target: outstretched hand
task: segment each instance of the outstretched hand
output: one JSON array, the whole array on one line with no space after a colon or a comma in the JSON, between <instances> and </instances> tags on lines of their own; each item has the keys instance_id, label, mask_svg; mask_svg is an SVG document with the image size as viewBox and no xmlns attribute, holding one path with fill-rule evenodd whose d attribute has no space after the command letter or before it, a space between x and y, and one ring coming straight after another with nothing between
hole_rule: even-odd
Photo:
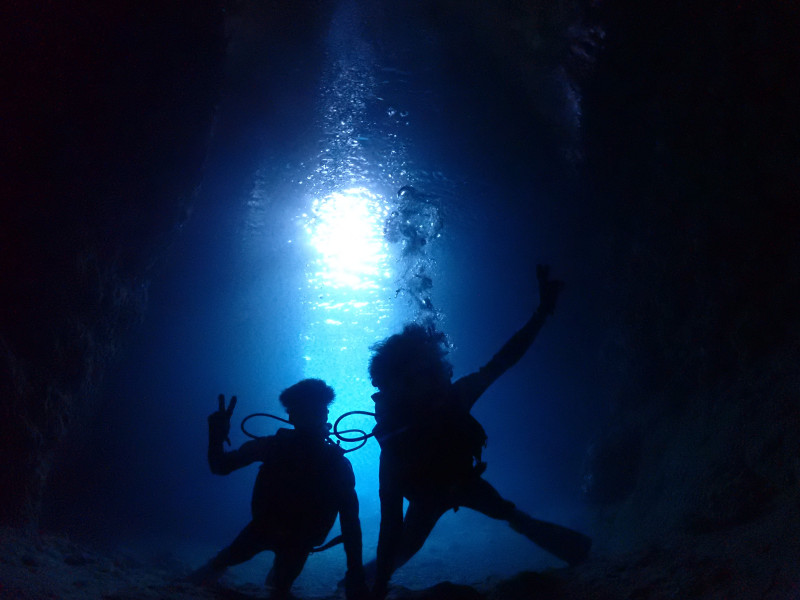
<instances>
[{"instance_id":1,"label":"outstretched hand","mask_svg":"<svg viewBox=\"0 0 800 600\"><path fill-rule=\"evenodd\" d=\"M237 402L236 396L232 396L229 405L226 410L225 403L225 396L221 393L218 397L218 410L208 416L209 432L211 437L216 440L225 441L230 445L229 433L230 429L230 421L232 414Z\"/></svg>"},{"instance_id":2,"label":"outstretched hand","mask_svg":"<svg viewBox=\"0 0 800 600\"><path fill-rule=\"evenodd\" d=\"M565 284L561 281L549 279L549 266L545 265L537 265L537 277L539 285L539 289L540 301L539 310L545 314L550 315L554 312L558 295L564 287Z\"/></svg>"}]
</instances>

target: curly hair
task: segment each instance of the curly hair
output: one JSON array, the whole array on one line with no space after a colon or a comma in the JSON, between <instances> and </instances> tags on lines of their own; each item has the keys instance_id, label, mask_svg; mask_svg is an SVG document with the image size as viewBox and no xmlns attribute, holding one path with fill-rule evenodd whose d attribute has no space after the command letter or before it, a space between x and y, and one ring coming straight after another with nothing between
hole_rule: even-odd
<instances>
[{"instance_id":1,"label":"curly hair","mask_svg":"<svg viewBox=\"0 0 800 600\"><path fill-rule=\"evenodd\" d=\"M279 401L288 412L294 412L307 410L313 408L327 407L333 402L335 395L334 389L327 385L323 380L310 378L302 380L299 382L282 391L279 397Z\"/></svg>"},{"instance_id":2,"label":"curly hair","mask_svg":"<svg viewBox=\"0 0 800 600\"><path fill-rule=\"evenodd\" d=\"M383 390L408 378L424 376L431 373L435 375L446 375L448 379L452 374L452 365L445 358L449 351L449 346L446 335L432 327L414 323L405 325L403 331L371 346L373 353L369 365L369 373L373 386Z\"/></svg>"}]
</instances>

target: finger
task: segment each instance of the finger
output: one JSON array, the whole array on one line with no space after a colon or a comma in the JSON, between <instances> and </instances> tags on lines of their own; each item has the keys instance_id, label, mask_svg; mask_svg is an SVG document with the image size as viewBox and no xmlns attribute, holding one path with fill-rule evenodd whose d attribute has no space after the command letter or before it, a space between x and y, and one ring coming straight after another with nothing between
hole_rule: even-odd
<instances>
[{"instance_id":1,"label":"finger","mask_svg":"<svg viewBox=\"0 0 800 600\"><path fill-rule=\"evenodd\" d=\"M237 402L237 398L236 396L232 396L230 402L230 404L227 410L228 417L229 416L231 416L233 412Z\"/></svg>"},{"instance_id":2,"label":"finger","mask_svg":"<svg viewBox=\"0 0 800 600\"><path fill-rule=\"evenodd\" d=\"M220 394L218 397L218 409L221 413L225 411L225 398L224 394Z\"/></svg>"}]
</instances>

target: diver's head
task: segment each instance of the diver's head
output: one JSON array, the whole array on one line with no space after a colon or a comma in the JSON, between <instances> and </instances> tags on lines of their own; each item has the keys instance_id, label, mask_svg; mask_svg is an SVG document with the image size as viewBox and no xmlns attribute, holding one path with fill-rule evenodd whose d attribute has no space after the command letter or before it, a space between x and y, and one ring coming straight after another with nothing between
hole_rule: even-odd
<instances>
[{"instance_id":1,"label":"diver's head","mask_svg":"<svg viewBox=\"0 0 800 600\"><path fill-rule=\"evenodd\" d=\"M333 389L320 379L304 379L284 390L279 397L281 403L287 411L290 423L298 430L312 432L319 432L327 435L328 406L333 402L335 394Z\"/></svg>"},{"instance_id":2,"label":"diver's head","mask_svg":"<svg viewBox=\"0 0 800 600\"><path fill-rule=\"evenodd\" d=\"M372 384L383 393L425 396L438 390L449 384L452 376L452 367L445 357L449 351L446 335L431 326L425 326L415 323L406 325L401 333L392 336L372 346L373 353L369 366L369 372Z\"/></svg>"}]
</instances>

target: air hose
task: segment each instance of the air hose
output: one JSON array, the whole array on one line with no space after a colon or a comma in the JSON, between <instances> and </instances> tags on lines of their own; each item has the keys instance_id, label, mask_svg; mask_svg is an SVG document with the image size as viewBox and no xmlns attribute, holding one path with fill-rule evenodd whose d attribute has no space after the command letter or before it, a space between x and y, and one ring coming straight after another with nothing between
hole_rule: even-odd
<instances>
[{"instance_id":1,"label":"air hose","mask_svg":"<svg viewBox=\"0 0 800 600\"><path fill-rule=\"evenodd\" d=\"M374 436L374 433L366 433L365 431L358 429L350 429L342 431L338 430L339 423L346 417L357 414L375 417L375 413L367 411L355 410L343 414L335 420L333 428L333 435L337 437L339 440L347 442L361 442L363 443L356 448L362 447L370 437ZM359 432L363 435L356 437L345 437L341 434L353 433L354 432Z\"/></svg>"},{"instance_id":2,"label":"air hose","mask_svg":"<svg viewBox=\"0 0 800 600\"><path fill-rule=\"evenodd\" d=\"M364 431L360 429L350 429L342 431L338 431L338 425L341 420L346 417L355 414L362 414L370 416L374 416L374 414L366 411L351 411L342 415L335 421L332 434L339 440L350 443L361 442L359 445L352 448L342 449L346 453L351 452L359 449L365 445L370 437L375 434L368 434ZM247 436L253 439L259 439L266 436L256 435L247 430L245 426L246 422L252 418L257 417L267 417L291 425L290 421L272 414L266 413L253 413L243 419L240 426L243 433ZM345 437L341 434L347 434L350 433L359 433L362 435L355 437ZM341 445L338 440L336 445ZM328 425L329 429L332 426Z\"/></svg>"},{"instance_id":3,"label":"air hose","mask_svg":"<svg viewBox=\"0 0 800 600\"><path fill-rule=\"evenodd\" d=\"M244 418L241 423L241 429L244 434L249 437L253 439L259 439L267 436L261 436L250 433L245 427L245 423L252 418L257 417L266 417L274 419L290 425L292 424L286 419L267 413L253 413Z\"/></svg>"},{"instance_id":4,"label":"air hose","mask_svg":"<svg viewBox=\"0 0 800 600\"><path fill-rule=\"evenodd\" d=\"M309 553L316 553L324 551L335 546L344 542L343 535L338 535L326 543L320 546L312 548Z\"/></svg>"}]
</instances>

